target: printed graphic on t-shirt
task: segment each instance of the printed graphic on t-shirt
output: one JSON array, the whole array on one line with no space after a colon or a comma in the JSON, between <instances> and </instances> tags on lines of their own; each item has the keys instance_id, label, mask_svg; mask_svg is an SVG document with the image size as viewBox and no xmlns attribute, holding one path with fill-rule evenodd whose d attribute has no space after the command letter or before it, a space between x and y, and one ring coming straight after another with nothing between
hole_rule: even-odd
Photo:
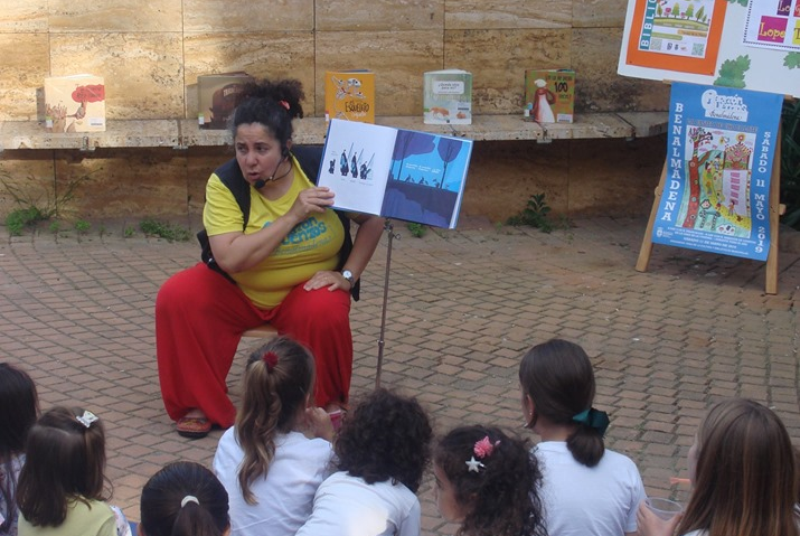
<instances>
[{"instance_id":1,"label":"printed graphic on t-shirt","mask_svg":"<svg viewBox=\"0 0 800 536\"><path fill-rule=\"evenodd\" d=\"M326 223L317 219L316 217L310 217L293 228L272 255L278 257L297 254L324 246L330 243L333 238L327 233L328 229ZM263 227L268 227L272 222L267 221Z\"/></svg>"}]
</instances>

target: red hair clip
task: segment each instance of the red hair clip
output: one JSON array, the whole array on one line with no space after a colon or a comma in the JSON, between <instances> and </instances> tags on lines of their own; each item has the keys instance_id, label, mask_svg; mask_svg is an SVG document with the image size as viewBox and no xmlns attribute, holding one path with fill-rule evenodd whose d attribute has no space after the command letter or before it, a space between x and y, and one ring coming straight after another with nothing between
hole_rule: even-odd
<instances>
[{"instance_id":1,"label":"red hair clip","mask_svg":"<svg viewBox=\"0 0 800 536\"><path fill-rule=\"evenodd\" d=\"M267 351L262 357L262 359L265 363L267 365L268 371L272 371L277 364L278 360L278 355L271 351Z\"/></svg>"},{"instance_id":2,"label":"red hair clip","mask_svg":"<svg viewBox=\"0 0 800 536\"><path fill-rule=\"evenodd\" d=\"M279 104L284 107L287 111L290 110L290 106L288 102L284 100L280 100L282 101L279 101Z\"/></svg>"}]
</instances>

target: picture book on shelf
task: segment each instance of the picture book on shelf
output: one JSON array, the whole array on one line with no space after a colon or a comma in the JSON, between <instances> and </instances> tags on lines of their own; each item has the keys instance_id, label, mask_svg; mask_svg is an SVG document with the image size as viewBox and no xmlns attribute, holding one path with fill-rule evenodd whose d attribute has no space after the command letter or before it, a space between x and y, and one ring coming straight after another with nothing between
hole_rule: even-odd
<instances>
[{"instance_id":1,"label":"picture book on shelf","mask_svg":"<svg viewBox=\"0 0 800 536\"><path fill-rule=\"evenodd\" d=\"M424 124L472 124L472 74L463 70L449 69L446 70L424 72L424 87L423 102L424 106L423 119Z\"/></svg>"},{"instance_id":2,"label":"picture book on shelf","mask_svg":"<svg viewBox=\"0 0 800 536\"><path fill-rule=\"evenodd\" d=\"M47 77L44 82L45 106L45 128L51 132L101 132L106 130L104 77L86 74L69 76Z\"/></svg>"},{"instance_id":3,"label":"picture book on shelf","mask_svg":"<svg viewBox=\"0 0 800 536\"><path fill-rule=\"evenodd\" d=\"M525 107L531 120L541 123L572 123L574 118L575 71L570 69L546 69L542 70L527 70L525 78Z\"/></svg>"},{"instance_id":4,"label":"picture book on shelf","mask_svg":"<svg viewBox=\"0 0 800 536\"><path fill-rule=\"evenodd\" d=\"M254 81L253 77L243 72L232 72L220 74L201 75L197 77L198 97L198 123L200 128L214 130L224 130L227 126L228 119L240 101L245 85Z\"/></svg>"},{"instance_id":5,"label":"picture book on shelf","mask_svg":"<svg viewBox=\"0 0 800 536\"><path fill-rule=\"evenodd\" d=\"M375 74L367 70L354 70L350 71L326 71L325 76L325 113L326 121L337 119L370 123L375 123Z\"/></svg>"},{"instance_id":6,"label":"picture book on shelf","mask_svg":"<svg viewBox=\"0 0 800 536\"><path fill-rule=\"evenodd\" d=\"M329 125L319 176L319 185L329 187L335 194L334 207L343 210L369 214L451 229L456 227L467 175L473 142L466 139L377 125L332 119Z\"/></svg>"}]
</instances>

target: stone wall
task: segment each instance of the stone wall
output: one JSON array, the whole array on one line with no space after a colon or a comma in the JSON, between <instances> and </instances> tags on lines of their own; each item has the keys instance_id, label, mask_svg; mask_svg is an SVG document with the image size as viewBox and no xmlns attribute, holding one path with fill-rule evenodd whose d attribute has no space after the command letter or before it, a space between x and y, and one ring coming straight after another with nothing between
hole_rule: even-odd
<instances>
[{"instance_id":1,"label":"stone wall","mask_svg":"<svg viewBox=\"0 0 800 536\"><path fill-rule=\"evenodd\" d=\"M520 113L525 68L570 68L577 70L576 111L665 111L669 89L663 84L615 75L627 0L261 0L137 0L100 2L85 0L6 0L0 19L0 103L0 121L42 120L41 91L44 77L88 72L106 77L107 117L112 120L196 117L196 81L199 74L243 70L257 77L294 77L302 81L306 90L305 109L309 115L322 115L324 70L368 67L377 74L376 114L381 115L421 115L422 72L444 68L461 68L473 72L475 113ZM540 146L533 142L478 142L464 203L465 212L501 219L524 208L527 193L547 192L554 209L570 213L615 210L606 200L610 191L644 188L652 192L663 160L662 144L645 139L633 145L620 140L562 141ZM72 151L6 150L0 157L0 178L20 191L55 198L76 175L91 171L91 188L86 186L70 208L83 218L123 215L179 216L198 211L202 205L202 186L210 171L228 155L220 150L125 149L80 153ZM647 213L650 201L639 204L622 203L625 213ZM13 208L13 197L0 191L0 217ZM498 182L496 171L502 170L502 192L486 186ZM636 154L637 162L621 162L619 158Z\"/></svg>"}]
</instances>

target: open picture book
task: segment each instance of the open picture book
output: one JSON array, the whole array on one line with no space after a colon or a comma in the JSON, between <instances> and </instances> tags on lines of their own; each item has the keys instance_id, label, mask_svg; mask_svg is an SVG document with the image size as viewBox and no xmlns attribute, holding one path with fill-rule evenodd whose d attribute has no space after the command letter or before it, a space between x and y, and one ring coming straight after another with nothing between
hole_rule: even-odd
<instances>
[{"instance_id":1,"label":"open picture book","mask_svg":"<svg viewBox=\"0 0 800 536\"><path fill-rule=\"evenodd\" d=\"M472 150L472 140L365 123L332 119L329 125L319 177L319 186L329 187L335 194L334 207L343 210L380 216L444 228L456 228Z\"/></svg>"}]
</instances>

